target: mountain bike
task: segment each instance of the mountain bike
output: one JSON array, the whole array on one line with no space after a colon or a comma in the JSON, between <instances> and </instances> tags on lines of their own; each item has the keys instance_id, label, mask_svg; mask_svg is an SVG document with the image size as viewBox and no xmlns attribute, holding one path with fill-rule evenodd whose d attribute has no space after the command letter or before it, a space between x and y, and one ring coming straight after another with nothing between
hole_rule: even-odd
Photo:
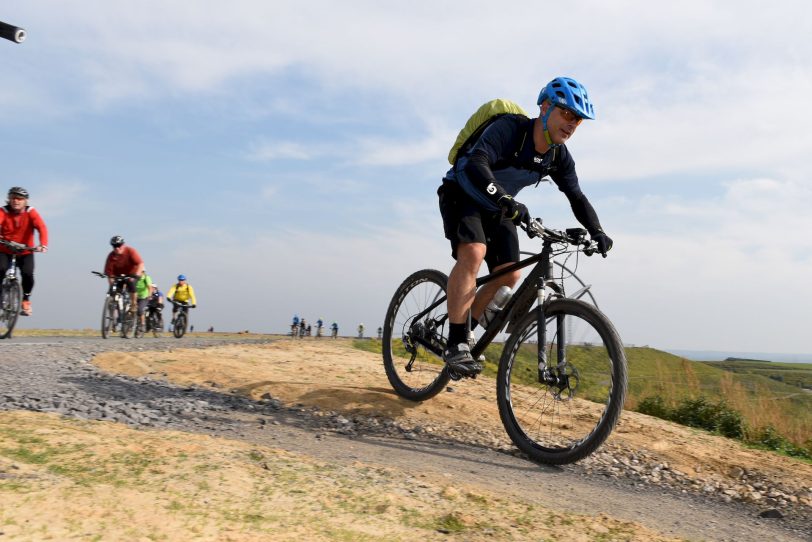
<instances>
[{"instance_id":1,"label":"mountain bike","mask_svg":"<svg viewBox=\"0 0 812 542\"><path fill-rule=\"evenodd\" d=\"M0 339L10 338L19 316L22 304L23 293L16 262L17 254L26 251L35 251L37 248L4 239L0 239L0 245L11 250L9 265L4 274L0 286Z\"/></svg>"},{"instance_id":2,"label":"mountain bike","mask_svg":"<svg viewBox=\"0 0 812 542\"><path fill-rule=\"evenodd\" d=\"M146 332L152 332L155 338L160 337L163 330L163 322L161 306L150 306L148 303L146 311L147 310L145 321Z\"/></svg>"},{"instance_id":3,"label":"mountain bike","mask_svg":"<svg viewBox=\"0 0 812 542\"><path fill-rule=\"evenodd\" d=\"M131 310L131 297L127 283L129 275L118 275L113 277L113 282L108 289L104 302L101 323L101 335L106 340L112 333L119 333L122 338L128 338L135 327L136 321L136 316ZM102 278L109 278L110 276L97 271L92 271L91 273Z\"/></svg>"},{"instance_id":4,"label":"mountain bike","mask_svg":"<svg viewBox=\"0 0 812 542\"><path fill-rule=\"evenodd\" d=\"M189 322L189 317L188 313L189 309L195 307L183 301L168 300L178 309L170 324L174 337L179 339L183 337L187 330Z\"/></svg>"},{"instance_id":5,"label":"mountain bike","mask_svg":"<svg viewBox=\"0 0 812 542\"><path fill-rule=\"evenodd\" d=\"M147 333L152 333L155 338L160 337L163 330L163 325L161 312L158 307L147 304L145 308L144 320L144 324L138 323L135 329L135 335L138 339L142 337Z\"/></svg>"},{"instance_id":6,"label":"mountain bike","mask_svg":"<svg viewBox=\"0 0 812 542\"><path fill-rule=\"evenodd\" d=\"M508 334L496 373L497 399L501 421L512 442L533 461L550 464L566 464L580 460L592 453L606 440L618 421L625 398L627 382L626 356L620 336L608 318L595 306L583 300L566 296L562 281L555 278L552 258L567 254L593 255L596 250L583 229L551 230L535 219L526 229L529 236L542 239L542 251L505 268L477 279L477 287L513 271L535 265L470 349L475 360L504 328ZM461 376L451 373L442 360L448 337L447 276L440 271L428 269L414 272L397 288L386 313L382 342L384 367L390 383L398 395L413 401L427 400L441 392L451 379L458 380ZM590 289L579 280L580 288L577 293L583 298Z\"/></svg>"}]
</instances>

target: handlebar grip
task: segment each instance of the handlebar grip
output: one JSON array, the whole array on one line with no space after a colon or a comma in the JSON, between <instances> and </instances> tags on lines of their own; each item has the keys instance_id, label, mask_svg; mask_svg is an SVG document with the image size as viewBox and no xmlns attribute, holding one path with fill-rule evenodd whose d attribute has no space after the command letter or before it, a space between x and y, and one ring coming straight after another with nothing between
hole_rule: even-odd
<instances>
[{"instance_id":1,"label":"handlebar grip","mask_svg":"<svg viewBox=\"0 0 812 542\"><path fill-rule=\"evenodd\" d=\"M23 29L10 24L6 23L0 21L0 37L16 43L21 43L25 40L26 36L26 31Z\"/></svg>"}]
</instances>

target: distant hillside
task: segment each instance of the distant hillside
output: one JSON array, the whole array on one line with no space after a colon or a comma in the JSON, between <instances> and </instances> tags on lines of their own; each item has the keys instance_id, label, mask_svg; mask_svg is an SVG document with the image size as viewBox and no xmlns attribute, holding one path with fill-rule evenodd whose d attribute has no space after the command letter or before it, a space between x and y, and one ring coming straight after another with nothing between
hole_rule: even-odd
<instances>
[{"instance_id":1,"label":"distant hillside","mask_svg":"<svg viewBox=\"0 0 812 542\"><path fill-rule=\"evenodd\" d=\"M812 364L806 363L783 363L759 360L752 360L729 358L723 361L708 361L702 362L714 367L740 374L760 375L791 386L796 386L808 390L812 390Z\"/></svg>"},{"instance_id":2,"label":"distant hillside","mask_svg":"<svg viewBox=\"0 0 812 542\"><path fill-rule=\"evenodd\" d=\"M770 425L797 444L804 444L812 434L812 393L802 387L812 385L812 364L784 363L769 363L750 361L697 362L651 348L626 348L629 365L629 396L626 407L634 409L643 397L661 396L668 405L673 406L683 399L703 396L714 401L722 399L732 408L741 413L751 428L761 428Z\"/></svg>"}]
</instances>

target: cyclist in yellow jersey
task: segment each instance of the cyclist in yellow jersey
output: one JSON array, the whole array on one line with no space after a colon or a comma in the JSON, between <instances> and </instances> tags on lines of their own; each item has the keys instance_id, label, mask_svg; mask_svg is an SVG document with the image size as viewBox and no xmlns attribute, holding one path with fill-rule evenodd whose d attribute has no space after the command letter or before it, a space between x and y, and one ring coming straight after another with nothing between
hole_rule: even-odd
<instances>
[{"instance_id":1,"label":"cyclist in yellow jersey","mask_svg":"<svg viewBox=\"0 0 812 542\"><path fill-rule=\"evenodd\" d=\"M177 283L172 286L167 293L167 299L188 304L194 308L196 305L196 300L193 287L187 283L186 276L182 274L177 277ZM173 321L178 309L177 305L173 305Z\"/></svg>"}]
</instances>

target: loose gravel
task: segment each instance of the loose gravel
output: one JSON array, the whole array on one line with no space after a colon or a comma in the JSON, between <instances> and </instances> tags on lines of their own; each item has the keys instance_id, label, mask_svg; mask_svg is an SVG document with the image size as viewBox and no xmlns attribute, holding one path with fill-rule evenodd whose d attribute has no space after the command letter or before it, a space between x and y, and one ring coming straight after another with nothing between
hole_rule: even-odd
<instances>
[{"instance_id":1,"label":"loose gravel","mask_svg":"<svg viewBox=\"0 0 812 542\"><path fill-rule=\"evenodd\" d=\"M290 423L319 432L343 435L350 438L375 435L405 439L465 444L493 449L509 454L518 454L505 435L459 428L452 425L410 425L375 416L353 416L296 405L286 405L267 394L258 402L217 387L179 386L169 383L162 374L136 378L102 372L89 362L94 355L104 352L170 351L177 348L200 348L236 343L268 343L271 339L219 339L186 337L180 341L172 338L134 340L108 339L51 338L44 340L21 338L0 342L0 410L24 410L56 413L73 418L120 422L133 427L182 430L240 437L245 433L245 414L254 415L259 427ZM605 478L616 484L650 487L709 501L745 506L762 517L790 520L784 527L812 537L812 486L795 492L756 473L742 472L723 478L709 474L705 477L689 477L643 451L628 450L609 444L573 467L584 476Z\"/></svg>"}]
</instances>

